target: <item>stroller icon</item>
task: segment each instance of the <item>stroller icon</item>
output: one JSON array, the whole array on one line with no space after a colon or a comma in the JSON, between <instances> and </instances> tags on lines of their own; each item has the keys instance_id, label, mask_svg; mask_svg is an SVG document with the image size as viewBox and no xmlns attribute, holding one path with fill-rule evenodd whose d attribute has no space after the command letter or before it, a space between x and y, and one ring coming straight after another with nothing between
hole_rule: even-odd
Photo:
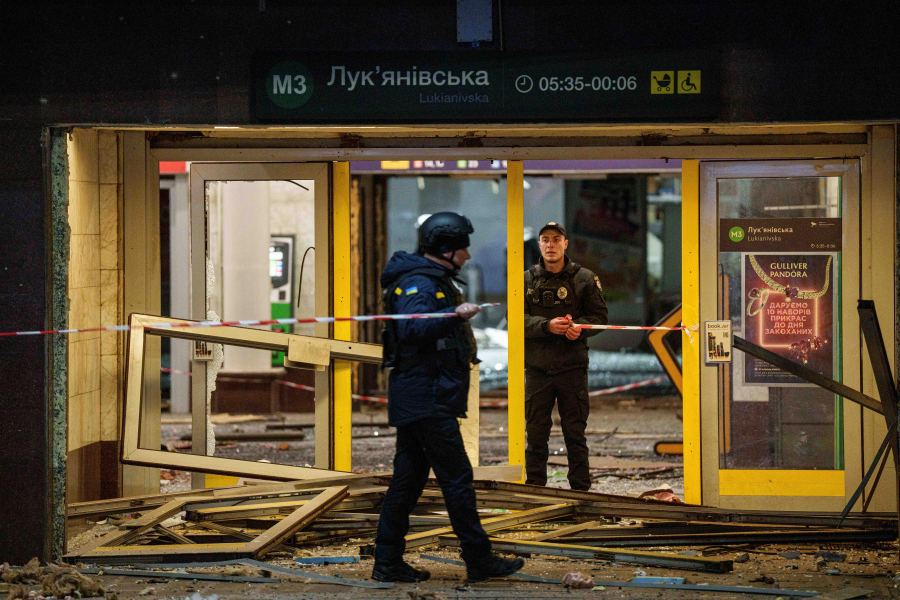
<instances>
[{"instance_id":1,"label":"stroller icon","mask_svg":"<svg viewBox=\"0 0 900 600\"><path fill-rule=\"evenodd\" d=\"M653 76L653 79L656 85L656 91L661 92L665 91L667 92L671 92L672 78L669 73L665 73L662 77Z\"/></svg>"}]
</instances>

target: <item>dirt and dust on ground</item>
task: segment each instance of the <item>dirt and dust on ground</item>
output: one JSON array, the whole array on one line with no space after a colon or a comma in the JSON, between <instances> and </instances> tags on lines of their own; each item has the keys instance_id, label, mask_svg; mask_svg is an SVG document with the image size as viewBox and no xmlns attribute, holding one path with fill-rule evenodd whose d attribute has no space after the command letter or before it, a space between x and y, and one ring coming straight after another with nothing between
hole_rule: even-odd
<instances>
[{"instance_id":1,"label":"dirt and dust on ground","mask_svg":"<svg viewBox=\"0 0 900 600\"><path fill-rule=\"evenodd\" d=\"M272 574L272 583L239 583L174 580L162 576L130 577L98 574L97 578L107 593L119 598L154 598L204 600L223 600L227 598L300 599L400 598L417 600L571 598L575 597L639 599L789 597L786 589L820 593L819 598L900 598L897 543L876 543L863 545L838 544L707 547L669 547L641 548L691 556L710 556L734 560L734 570L724 575L551 556L529 556L521 573L553 580L551 584L509 579L466 585L464 568L428 558L459 559L458 550L433 547L409 552L406 557L413 566L430 570L432 579L418 584L396 584L390 589L362 589ZM683 476L680 457L658 457L652 450L657 440L681 440L680 401L674 398L616 398L592 405L588 431L595 491L634 496L653 490L683 499ZM390 469L394 440L383 409L367 409L354 415L354 470L363 472ZM262 441L220 441L216 455L303 465L313 461L314 432L308 427L295 430L304 433L303 439ZM481 464L506 463L506 410L483 410L481 414ZM299 548L294 554L272 553L264 559L274 565L298 568L295 557L358 556L360 546L373 542L369 536L334 545ZM311 416L285 415L260 418L219 419L217 433L251 434L255 432L284 431L283 425L309 420ZM372 560L364 558L355 563L299 567L312 578L320 574L369 582ZM566 488L565 446L557 423L552 431L548 486ZM684 577L684 584L704 586L699 590L627 588L609 583L635 581L642 577ZM183 451L190 426L174 421L164 426L164 443ZM85 530L86 525L71 528L70 550L110 530L109 523ZM176 491L190 488L190 474L163 470L162 489ZM714 586L748 586L769 591L770 596L734 591L713 591ZM593 580L594 587L567 588L560 582L568 576L569 581ZM261 569L246 569L245 575L266 575ZM202 570L223 573L224 567Z\"/></svg>"},{"instance_id":2,"label":"dirt and dust on ground","mask_svg":"<svg viewBox=\"0 0 900 600\"><path fill-rule=\"evenodd\" d=\"M658 440L681 440L680 399L675 397L621 397L593 400L587 428L587 437L591 458L594 491L635 496L652 489L671 489L676 496L683 497L683 477L681 457L657 457L652 449ZM256 416L225 416L213 417L217 440L215 456L308 466L314 462L315 440L312 413ZM394 430L388 426L385 407L364 405L353 417L353 471L370 472L391 470L395 441ZM502 464L508 461L507 411L502 408L480 410L480 461L482 465ZM566 451L558 416L554 411L554 424L551 431L548 486L567 487ZM162 444L171 451L190 452L190 418L172 418L163 423ZM190 473L163 470L161 484L163 492L190 489ZM276 437L280 439L260 440L264 437Z\"/></svg>"}]
</instances>

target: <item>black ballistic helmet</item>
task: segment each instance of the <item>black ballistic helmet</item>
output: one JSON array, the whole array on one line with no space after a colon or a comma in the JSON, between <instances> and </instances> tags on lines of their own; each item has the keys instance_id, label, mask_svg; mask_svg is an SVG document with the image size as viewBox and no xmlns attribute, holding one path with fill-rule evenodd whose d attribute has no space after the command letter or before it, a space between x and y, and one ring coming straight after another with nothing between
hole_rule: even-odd
<instances>
[{"instance_id":1,"label":"black ballistic helmet","mask_svg":"<svg viewBox=\"0 0 900 600\"><path fill-rule=\"evenodd\" d=\"M475 231L468 218L453 212L439 212L431 215L421 224L418 230L418 252L427 253L437 256L465 248L470 245L469 235Z\"/></svg>"}]
</instances>

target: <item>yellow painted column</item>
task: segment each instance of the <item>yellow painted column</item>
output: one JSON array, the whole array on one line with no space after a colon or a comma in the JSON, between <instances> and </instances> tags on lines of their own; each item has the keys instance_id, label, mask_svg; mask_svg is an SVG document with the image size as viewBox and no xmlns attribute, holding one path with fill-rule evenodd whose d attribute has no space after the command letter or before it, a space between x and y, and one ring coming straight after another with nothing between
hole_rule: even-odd
<instances>
[{"instance_id":1,"label":"yellow painted column","mask_svg":"<svg viewBox=\"0 0 900 600\"><path fill-rule=\"evenodd\" d=\"M333 232L332 241L333 270L332 274L333 290L333 316L351 316L351 275L350 212L350 162L334 162L333 167ZM350 471L352 464L352 402L351 363L347 361L333 361L333 419L332 423L334 445L333 470ZM351 322L336 322L333 327L334 339L343 340L351 340Z\"/></svg>"},{"instance_id":2,"label":"yellow painted column","mask_svg":"<svg viewBox=\"0 0 900 600\"><path fill-rule=\"evenodd\" d=\"M523 240L524 222L524 174L522 161L509 161L507 169L507 310L508 332L508 452L510 464L524 466L525 458L525 417L524 404L525 400L524 325L524 248Z\"/></svg>"},{"instance_id":3,"label":"yellow painted column","mask_svg":"<svg viewBox=\"0 0 900 600\"><path fill-rule=\"evenodd\" d=\"M692 332L693 342L686 333L682 332L683 408L684 492L686 503L700 503L702 499L701 480L701 420L700 397L700 331ZM686 327L699 324L700 293L699 274L699 160L682 160L682 322Z\"/></svg>"}]
</instances>

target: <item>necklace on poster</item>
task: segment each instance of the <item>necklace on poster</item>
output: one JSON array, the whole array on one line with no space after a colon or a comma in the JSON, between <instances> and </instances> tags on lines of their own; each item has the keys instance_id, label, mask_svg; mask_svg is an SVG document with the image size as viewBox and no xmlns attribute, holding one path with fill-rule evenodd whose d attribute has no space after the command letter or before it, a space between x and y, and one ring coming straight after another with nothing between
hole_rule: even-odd
<instances>
[{"instance_id":1,"label":"necklace on poster","mask_svg":"<svg viewBox=\"0 0 900 600\"><path fill-rule=\"evenodd\" d=\"M748 293L747 316L756 316L768 302L769 297L772 292L783 294L785 302L789 302L795 299L816 299L825 295L830 287L832 256L828 256L825 268L825 276L823 286L817 291L801 291L798 287L785 285L778 282L765 272L754 255L748 255L748 260L755 273L767 287L761 290L754 288Z\"/></svg>"}]
</instances>

